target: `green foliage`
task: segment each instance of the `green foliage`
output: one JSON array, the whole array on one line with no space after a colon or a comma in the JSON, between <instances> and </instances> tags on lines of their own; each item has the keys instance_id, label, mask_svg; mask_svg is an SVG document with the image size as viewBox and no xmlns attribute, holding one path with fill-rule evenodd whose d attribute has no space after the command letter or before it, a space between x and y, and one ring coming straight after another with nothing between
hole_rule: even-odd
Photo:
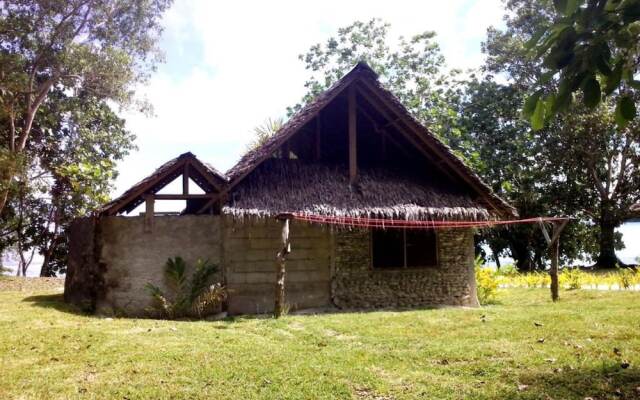
<instances>
[{"instance_id":1,"label":"green foliage","mask_svg":"<svg viewBox=\"0 0 640 400\"><path fill-rule=\"evenodd\" d=\"M219 284L211 284L211 279L219 268L207 260L197 259L190 281L187 276L188 265L180 256L168 259L165 268L165 281L172 294L167 295L157 286L147 282L146 289L154 301L152 312L164 318L173 319L187 317L194 317L201 318L214 311L226 297L226 289Z\"/></svg>"},{"instance_id":2,"label":"green foliage","mask_svg":"<svg viewBox=\"0 0 640 400\"><path fill-rule=\"evenodd\" d=\"M529 102L535 102L541 110L541 115L531 114L529 117L534 130L541 130L545 120L549 120L559 111L568 111L572 102L574 92L582 89L582 99L584 106L593 110L601 101L601 82L605 82L604 95L609 96L616 92L623 96L618 96L617 125L623 127L636 117L635 102L631 99L636 96L639 85L636 76L638 72L637 60L640 56L640 0L555 0L546 24L539 26L524 46L530 50L533 58L541 60L544 67L543 74L536 81L535 89L542 87L546 88L544 97L533 95ZM557 85L549 88L542 76L558 75ZM553 107L544 107L545 103L552 103Z\"/></svg>"},{"instance_id":3,"label":"green foliage","mask_svg":"<svg viewBox=\"0 0 640 400\"><path fill-rule=\"evenodd\" d=\"M248 151L255 149L259 147L263 144L270 138L278 132L284 123L284 118L267 118L263 124L258 126L254 128L254 138L247 146Z\"/></svg>"},{"instance_id":4,"label":"green foliage","mask_svg":"<svg viewBox=\"0 0 640 400\"><path fill-rule=\"evenodd\" d=\"M496 299L499 285L499 283L496 277L496 272L489 268L485 268L482 260L480 257L476 257L475 262L475 271L477 290L478 299L481 305L494 303Z\"/></svg>"},{"instance_id":5,"label":"green foliage","mask_svg":"<svg viewBox=\"0 0 640 400\"><path fill-rule=\"evenodd\" d=\"M106 201L116 174L116 163L133 148L133 138L112 107L138 105L144 109L144 104L135 102L134 88L145 81L160 59L157 44L160 32L160 17L170 4L171 0L131 1L38 1L2 2L0 25L0 133L0 250L19 242L27 251L36 250L44 256L43 274L52 275L65 270L67 247L65 232L71 219L84 215Z\"/></svg>"},{"instance_id":6,"label":"green foliage","mask_svg":"<svg viewBox=\"0 0 640 400\"><path fill-rule=\"evenodd\" d=\"M617 272L616 274L618 278L618 284L620 289L625 289L627 290L632 288L636 285L640 283L640 270L628 268L617 268Z\"/></svg>"},{"instance_id":7,"label":"green foliage","mask_svg":"<svg viewBox=\"0 0 640 400\"><path fill-rule=\"evenodd\" d=\"M567 268L562 269L559 274L559 283L560 287L568 290L585 289L624 289L622 290L640 289L640 270L631 268L618 268L613 272L586 272L578 268ZM510 273L504 273L498 272L497 277L499 285L506 287L535 288L546 288L550 286L550 275L546 272Z\"/></svg>"},{"instance_id":8,"label":"green foliage","mask_svg":"<svg viewBox=\"0 0 640 400\"><path fill-rule=\"evenodd\" d=\"M628 97L623 103L638 103L638 96L608 90L616 74L623 75L621 68L613 65L611 79L604 79L597 74L585 75L584 79L576 84L576 90L586 90L586 95L581 95L591 108L575 102L570 104L568 95L556 92L562 85L562 74L555 74L542 58L531 57L530 48L546 42L550 34L565 35L553 28L554 20L561 12L555 8L572 9L574 1L566 1L566 6L543 0L506 0L505 30L489 29L487 41L482 45L488 60L483 69L486 74L480 82L483 86L496 88L484 93L476 90L477 82L469 83L463 110L476 103L478 107L462 114L462 145L452 142L453 148L466 147L474 151L462 151L468 160L479 160L474 166L497 193L507 198L518 210L521 217L545 215L564 215L576 217L577 221L568 225L561 240L561 256L566 263L586 255L600 267L611 268L618 262L613 251L623 245L614 229L629 216L629 206L640 199L640 181L634 172L639 166L640 139L637 120L622 127L616 123L622 110L617 100ZM520 270L543 269L547 246L533 227L517 228L482 235L492 249L511 254ZM534 134L529 124L518 123L514 110L518 110L536 129L545 127ZM508 81L499 85L493 82L490 74L499 74ZM548 116L568 107L570 111L552 119ZM507 89L514 93L510 100ZM475 159L466 154L479 154ZM626 106L626 112L632 112L631 107ZM482 107L491 111L483 114Z\"/></svg>"},{"instance_id":9,"label":"green foliage","mask_svg":"<svg viewBox=\"0 0 640 400\"><path fill-rule=\"evenodd\" d=\"M580 289L583 287L584 281L584 273L578 268L564 268L559 276L559 284L571 290Z\"/></svg>"},{"instance_id":10,"label":"green foliage","mask_svg":"<svg viewBox=\"0 0 640 400\"><path fill-rule=\"evenodd\" d=\"M518 274L519 272L515 265L511 263L509 264L503 265L498 271L497 269L497 274L503 276L514 276Z\"/></svg>"},{"instance_id":11,"label":"green foliage","mask_svg":"<svg viewBox=\"0 0 640 400\"><path fill-rule=\"evenodd\" d=\"M388 36L390 25L378 19L372 19L365 22L357 21L338 30L338 34L325 42L312 45L307 52L298 56L312 76L304 84L308 91L301 103L288 109L290 115L346 74L357 62L366 61L379 75L380 79L402 102L417 119L426 124L438 135L455 128L454 120L457 116L450 108L446 93L446 82L451 78L443 72L444 60L439 47L434 40L436 33L429 31L419 33L409 38L400 37L395 41L391 41Z\"/></svg>"}]
</instances>

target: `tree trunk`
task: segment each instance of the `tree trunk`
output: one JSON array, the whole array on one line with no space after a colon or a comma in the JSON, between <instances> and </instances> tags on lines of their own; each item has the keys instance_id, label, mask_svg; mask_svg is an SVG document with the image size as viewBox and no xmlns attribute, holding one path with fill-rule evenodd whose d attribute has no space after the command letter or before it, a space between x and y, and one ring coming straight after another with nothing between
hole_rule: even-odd
<instances>
[{"instance_id":1,"label":"tree trunk","mask_svg":"<svg viewBox=\"0 0 640 400\"><path fill-rule=\"evenodd\" d=\"M496 268L499 270L501 267L499 256L500 251L499 251L494 247L489 246L492 253L493 258L496 264Z\"/></svg>"},{"instance_id":2,"label":"tree trunk","mask_svg":"<svg viewBox=\"0 0 640 400\"><path fill-rule=\"evenodd\" d=\"M8 197L9 190L8 187L9 182L5 182L5 181L4 177L0 183L0 187L6 188L1 190L0 191L0 214L1 214L6 204Z\"/></svg>"},{"instance_id":3,"label":"tree trunk","mask_svg":"<svg viewBox=\"0 0 640 400\"><path fill-rule=\"evenodd\" d=\"M595 266L599 268L614 268L618 265L621 264L615 253L615 230L616 226L614 224L606 223L601 223L600 227L599 246L599 254Z\"/></svg>"},{"instance_id":4,"label":"tree trunk","mask_svg":"<svg viewBox=\"0 0 640 400\"><path fill-rule=\"evenodd\" d=\"M41 269L40 276L41 277L51 277L55 276L55 274L51 269L50 263L51 253L49 250L47 253L45 253Z\"/></svg>"},{"instance_id":5,"label":"tree trunk","mask_svg":"<svg viewBox=\"0 0 640 400\"><path fill-rule=\"evenodd\" d=\"M615 253L615 229L619 224L615 217L610 205L605 202L603 202L600 207L600 217L598 223L600 228L599 241L599 254L594 267L599 268L614 268L619 265L622 265Z\"/></svg>"}]
</instances>

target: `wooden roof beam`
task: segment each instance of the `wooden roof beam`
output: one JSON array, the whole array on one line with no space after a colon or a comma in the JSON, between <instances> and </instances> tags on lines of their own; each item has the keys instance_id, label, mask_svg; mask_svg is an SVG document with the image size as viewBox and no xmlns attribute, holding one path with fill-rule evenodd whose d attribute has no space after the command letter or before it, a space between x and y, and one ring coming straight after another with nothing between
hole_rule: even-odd
<instances>
[{"instance_id":1,"label":"wooden roof beam","mask_svg":"<svg viewBox=\"0 0 640 400\"><path fill-rule=\"evenodd\" d=\"M357 177L357 127L356 94L355 86L351 85L348 88L348 143L349 173L350 185L356 183Z\"/></svg>"}]
</instances>

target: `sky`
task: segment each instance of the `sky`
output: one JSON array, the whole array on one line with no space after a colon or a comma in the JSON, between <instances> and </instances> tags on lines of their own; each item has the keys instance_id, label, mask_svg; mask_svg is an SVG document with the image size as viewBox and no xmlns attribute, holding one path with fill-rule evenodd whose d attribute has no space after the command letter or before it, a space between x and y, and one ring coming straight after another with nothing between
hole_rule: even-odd
<instances>
[{"instance_id":1,"label":"sky","mask_svg":"<svg viewBox=\"0 0 640 400\"><path fill-rule=\"evenodd\" d=\"M252 137L252 129L270 118L285 116L286 108L298 102L305 92L304 83L309 76L298 56L314 44L325 41L336 34L338 29L358 20L365 21L377 17L391 24L389 39L393 41L400 36L408 37L429 30L433 31L450 68L472 69L482 64L481 44L490 25L502 26L503 9L500 0L344 1L326 0L322 2L290 1L244 1L218 2L207 0L177 0L164 18L164 33L160 44L166 59L147 85L137 91L154 106L154 116L150 117L135 113L124 113L128 129L136 135L138 149L121 162L113 196L118 195L168 160L188 151L224 172L241 157Z\"/></svg>"},{"instance_id":2,"label":"sky","mask_svg":"<svg viewBox=\"0 0 640 400\"><path fill-rule=\"evenodd\" d=\"M389 38L392 42L400 36L408 37L428 30L436 32L436 37L449 68L467 69L481 66L483 59L481 45L489 26L503 27L501 0L339 1L333 0L312 3L305 1L242 1L220 2L209 0L177 0L163 19L165 29L160 44L166 59L146 86L139 88L138 93L150 101L154 108L154 117L131 112L123 113L128 129L136 135L138 149L119 164L119 174L112 195L117 196L168 160L189 151L224 172L241 157L252 137L252 129L270 118L285 116L286 108L298 102L305 92L304 83L309 76L298 56L314 44L325 41L336 34L338 29L358 20L365 21L375 17L391 23ZM634 261L640 247L640 224L629 224L621 228L628 249L618 253L626 262ZM37 275L41 261L36 260L29 270L29 275Z\"/></svg>"}]
</instances>

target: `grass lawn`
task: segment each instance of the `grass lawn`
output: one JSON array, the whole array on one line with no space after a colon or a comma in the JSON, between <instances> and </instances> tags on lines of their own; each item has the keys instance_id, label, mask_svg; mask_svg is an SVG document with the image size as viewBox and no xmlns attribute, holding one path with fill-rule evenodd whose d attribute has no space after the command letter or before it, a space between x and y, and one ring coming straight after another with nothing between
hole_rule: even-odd
<instances>
[{"instance_id":1,"label":"grass lawn","mask_svg":"<svg viewBox=\"0 0 640 400\"><path fill-rule=\"evenodd\" d=\"M529 399L640 398L640 292L562 291L560 303L551 304L547 289L501 289L498 304L478 309L455 308L396 312L345 313L314 316L288 316L278 320L266 318L239 318L216 322L163 321L139 319L112 319L83 315L63 303L60 292L27 290L0 291L0 398L206 398L213 399L290 398L294 399L325 398L384 399L426 398Z\"/></svg>"}]
</instances>

